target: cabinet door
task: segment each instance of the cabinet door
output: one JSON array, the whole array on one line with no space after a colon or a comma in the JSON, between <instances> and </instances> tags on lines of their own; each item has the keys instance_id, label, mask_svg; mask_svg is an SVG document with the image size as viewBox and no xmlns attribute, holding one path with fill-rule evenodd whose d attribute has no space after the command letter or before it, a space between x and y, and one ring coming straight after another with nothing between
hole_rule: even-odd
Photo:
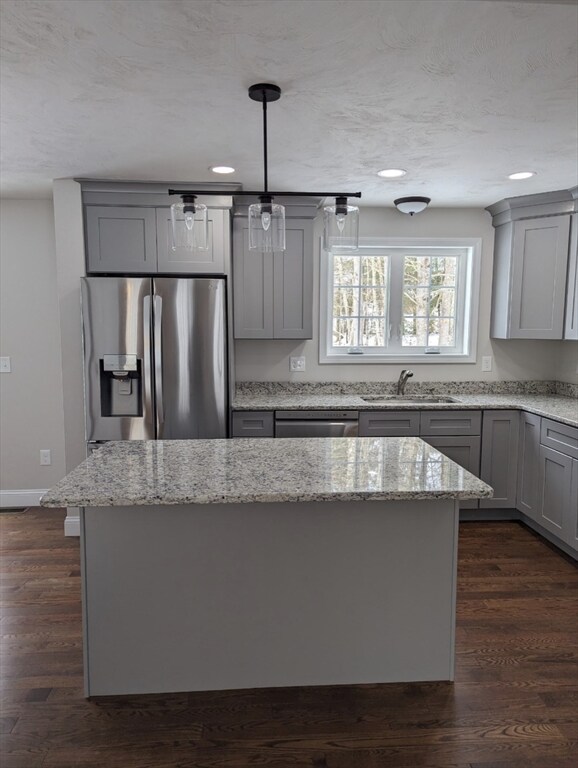
<instances>
[{"instance_id":1,"label":"cabinet door","mask_svg":"<svg viewBox=\"0 0 578 768\"><path fill-rule=\"evenodd\" d=\"M480 472L480 436L446 436L444 437L422 437L423 440L439 451L479 478ZM460 501L460 508L478 508L478 499Z\"/></svg>"},{"instance_id":2,"label":"cabinet door","mask_svg":"<svg viewBox=\"0 0 578 768\"><path fill-rule=\"evenodd\" d=\"M494 497L489 499L480 499L480 508L516 508L517 466L519 431L519 412L504 410L488 410L483 412L481 458L481 479L494 489Z\"/></svg>"},{"instance_id":3,"label":"cabinet door","mask_svg":"<svg viewBox=\"0 0 578 768\"><path fill-rule=\"evenodd\" d=\"M578 214L574 213L571 217L571 229L567 281L566 305L564 339L578 339Z\"/></svg>"},{"instance_id":4,"label":"cabinet door","mask_svg":"<svg viewBox=\"0 0 578 768\"><path fill-rule=\"evenodd\" d=\"M541 418L537 415L523 412L520 417L519 450L517 480L517 509L537 521L539 516L538 499L538 487L540 460L539 456L540 440L540 430Z\"/></svg>"},{"instance_id":5,"label":"cabinet door","mask_svg":"<svg viewBox=\"0 0 578 768\"><path fill-rule=\"evenodd\" d=\"M246 218L236 218L233 225L234 338L270 339L275 338L300 339L312 338L313 233L313 224L311 220L292 219L286 221L286 250L282 253L266 254L248 250L248 223Z\"/></svg>"},{"instance_id":6,"label":"cabinet door","mask_svg":"<svg viewBox=\"0 0 578 768\"><path fill-rule=\"evenodd\" d=\"M562 339L563 333L564 311L569 240L570 217L565 215L514 221L510 324L510 338L549 339Z\"/></svg>"},{"instance_id":7,"label":"cabinet door","mask_svg":"<svg viewBox=\"0 0 578 768\"><path fill-rule=\"evenodd\" d=\"M572 471L573 459L550 448L540 445L540 469L539 516L536 521L544 528L560 539L569 543L571 528L571 518L577 514L572 508Z\"/></svg>"},{"instance_id":8,"label":"cabinet door","mask_svg":"<svg viewBox=\"0 0 578 768\"><path fill-rule=\"evenodd\" d=\"M461 411L437 410L435 411L425 411L421 413L420 432L420 436L434 436L481 435L481 411Z\"/></svg>"},{"instance_id":9,"label":"cabinet door","mask_svg":"<svg viewBox=\"0 0 578 768\"><path fill-rule=\"evenodd\" d=\"M120 206L96 206L86 205L85 212L87 259L87 273L153 273L157 271L157 256L155 208Z\"/></svg>"},{"instance_id":10,"label":"cabinet door","mask_svg":"<svg viewBox=\"0 0 578 768\"><path fill-rule=\"evenodd\" d=\"M359 413L359 437L384 436L419 436L420 414L418 411L367 411Z\"/></svg>"},{"instance_id":11,"label":"cabinet door","mask_svg":"<svg viewBox=\"0 0 578 768\"><path fill-rule=\"evenodd\" d=\"M196 250L190 251L184 248L172 249L172 225L170 208L156 208L157 239L158 243L158 273L203 274L223 274L226 269L230 238L229 233L229 212L221 209L209 209L208 214L208 225L209 235L207 251ZM176 224L184 226L184 219Z\"/></svg>"},{"instance_id":12,"label":"cabinet door","mask_svg":"<svg viewBox=\"0 0 578 768\"><path fill-rule=\"evenodd\" d=\"M313 222L309 220L286 220L286 251L274 254L273 267L273 325L275 338L300 339L312 339L313 243Z\"/></svg>"},{"instance_id":13,"label":"cabinet door","mask_svg":"<svg viewBox=\"0 0 578 768\"><path fill-rule=\"evenodd\" d=\"M235 338L270 339L274 337L273 312L273 255L248 250L248 222L246 218L235 218L233 228L233 262L234 334Z\"/></svg>"},{"instance_id":14,"label":"cabinet door","mask_svg":"<svg viewBox=\"0 0 578 768\"><path fill-rule=\"evenodd\" d=\"M567 536L566 543L575 550L578 551L578 460L574 459L572 462L571 489L569 516L567 531Z\"/></svg>"}]
</instances>

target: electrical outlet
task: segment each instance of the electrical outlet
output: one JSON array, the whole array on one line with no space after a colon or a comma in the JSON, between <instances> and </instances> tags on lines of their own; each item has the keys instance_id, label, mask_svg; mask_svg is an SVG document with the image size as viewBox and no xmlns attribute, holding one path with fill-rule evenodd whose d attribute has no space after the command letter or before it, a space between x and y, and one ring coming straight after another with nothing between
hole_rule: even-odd
<instances>
[{"instance_id":1,"label":"electrical outlet","mask_svg":"<svg viewBox=\"0 0 578 768\"><path fill-rule=\"evenodd\" d=\"M11 373L11 359L8 355L4 357L0 357L0 373Z\"/></svg>"},{"instance_id":2,"label":"electrical outlet","mask_svg":"<svg viewBox=\"0 0 578 768\"><path fill-rule=\"evenodd\" d=\"M482 372L488 372L492 371L492 356L483 356L482 359L482 369L481 367Z\"/></svg>"},{"instance_id":3,"label":"electrical outlet","mask_svg":"<svg viewBox=\"0 0 578 768\"><path fill-rule=\"evenodd\" d=\"M306 368L305 357L303 356L297 356L293 357L290 357L290 372L304 372Z\"/></svg>"},{"instance_id":4,"label":"electrical outlet","mask_svg":"<svg viewBox=\"0 0 578 768\"><path fill-rule=\"evenodd\" d=\"M44 449L40 450L40 465L51 465L51 453L50 449Z\"/></svg>"}]
</instances>

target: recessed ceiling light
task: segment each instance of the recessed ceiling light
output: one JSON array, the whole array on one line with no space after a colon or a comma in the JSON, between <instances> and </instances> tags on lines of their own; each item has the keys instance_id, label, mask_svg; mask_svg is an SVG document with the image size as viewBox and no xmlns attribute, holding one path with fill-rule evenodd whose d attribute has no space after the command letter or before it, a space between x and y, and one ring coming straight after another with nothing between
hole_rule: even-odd
<instances>
[{"instance_id":1,"label":"recessed ceiling light","mask_svg":"<svg viewBox=\"0 0 578 768\"><path fill-rule=\"evenodd\" d=\"M377 175L383 178L398 178L406 175L407 171L403 169L384 169L377 172Z\"/></svg>"},{"instance_id":2,"label":"recessed ceiling light","mask_svg":"<svg viewBox=\"0 0 578 768\"><path fill-rule=\"evenodd\" d=\"M228 166L214 166L209 169L210 170L215 173L220 174L228 174L236 172L234 171L236 170L232 167Z\"/></svg>"},{"instance_id":3,"label":"recessed ceiling light","mask_svg":"<svg viewBox=\"0 0 578 768\"><path fill-rule=\"evenodd\" d=\"M535 172L531 172L527 171L529 172L519 172L513 173L508 176L509 179L516 180L518 180L527 179L537 174Z\"/></svg>"}]
</instances>

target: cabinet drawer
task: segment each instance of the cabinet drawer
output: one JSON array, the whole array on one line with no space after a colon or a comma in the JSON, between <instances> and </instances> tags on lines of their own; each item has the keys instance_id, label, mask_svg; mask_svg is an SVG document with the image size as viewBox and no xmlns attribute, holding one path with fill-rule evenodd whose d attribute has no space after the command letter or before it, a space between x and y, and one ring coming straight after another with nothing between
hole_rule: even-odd
<instances>
[{"instance_id":1,"label":"cabinet drawer","mask_svg":"<svg viewBox=\"0 0 578 768\"><path fill-rule=\"evenodd\" d=\"M541 431L541 444L573 458L578 459L578 429L549 419L542 418Z\"/></svg>"},{"instance_id":2,"label":"cabinet drawer","mask_svg":"<svg viewBox=\"0 0 578 768\"><path fill-rule=\"evenodd\" d=\"M366 412L359 413L359 436L418 436L420 424L420 413L417 411Z\"/></svg>"},{"instance_id":3,"label":"cabinet drawer","mask_svg":"<svg viewBox=\"0 0 578 768\"><path fill-rule=\"evenodd\" d=\"M481 411L441 411L422 412L420 422L420 435L425 436L481 435Z\"/></svg>"},{"instance_id":4,"label":"cabinet drawer","mask_svg":"<svg viewBox=\"0 0 578 768\"><path fill-rule=\"evenodd\" d=\"M232 415L232 437L274 437L274 412L234 412Z\"/></svg>"}]
</instances>

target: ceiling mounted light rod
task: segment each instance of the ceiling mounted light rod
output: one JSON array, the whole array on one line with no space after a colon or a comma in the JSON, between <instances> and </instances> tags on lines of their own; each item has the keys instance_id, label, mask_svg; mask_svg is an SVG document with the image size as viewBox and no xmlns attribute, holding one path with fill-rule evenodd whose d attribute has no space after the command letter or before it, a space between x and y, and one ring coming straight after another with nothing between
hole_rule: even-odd
<instances>
[{"instance_id":1,"label":"ceiling mounted light rod","mask_svg":"<svg viewBox=\"0 0 578 768\"><path fill-rule=\"evenodd\" d=\"M352 193L290 192L285 191L271 192L268 187L268 142L267 103L279 100L281 96L281 90L279 86L269 83L261 83L250 86L247 93L251 99L262 103L263 115L263 191L230 191L233 196L258 197L259 202L248 206L248 219L249 249L269 253L284 251L286 246L285 225L285 207L272 202L275 197L300 197L335 198L335 206L325 206L324 211L324 242L326 250L339 249L354 250L358 249L358 228L359 208L347 204L347 198L361 198L361 192ZM196 196L228 194L222 190L187 190L169 189L167 194L181 196L182 203L172 204L171 211L173 226L173 248L179 247L178 229L181 218L185 221L185 228L189 233L184 247L195 248L195 238L191 235L196 226L197 217L194 213L206 207L196 203Z\"/></svg>"}]
</instances>

